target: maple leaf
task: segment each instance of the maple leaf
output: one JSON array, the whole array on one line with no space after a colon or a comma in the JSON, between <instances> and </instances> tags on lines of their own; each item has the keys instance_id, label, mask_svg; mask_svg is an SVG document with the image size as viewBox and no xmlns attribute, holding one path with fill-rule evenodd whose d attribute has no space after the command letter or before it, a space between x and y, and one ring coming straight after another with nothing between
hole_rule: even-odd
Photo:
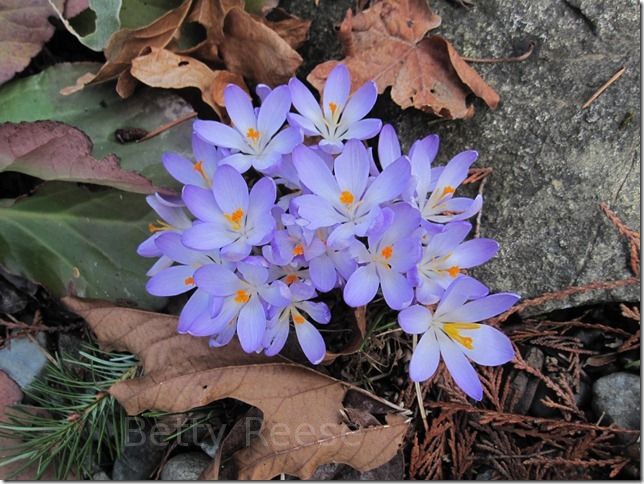
<instances>
[{"instance_id":1,"label":"maple leaf","mask_svg":"<svg viewBox=\"0 0 644 484\"><path fill-rule=\"evenodd\" d=\"M239 479L269 479L282 473L308 479L319 465L331 462L345 463L361 471L370 470L385 463L395 456L408 428L407 420L395 406L365 391L279 357L268 358L262 355L245 353L235 343L219 348L209 348L207 339L176 334L177 317L112 306L104 302L65 298L64 303L73 311L84 317L104 347L135 353L143 364L144 376L116 383L109 391L131 416L149 409L171 412L184 412L224 398L233 398L258 408L263 414L262 426L248 446L233 455ZM386 424L362 418L352 424L345 409L358 394L361 409L382 409ZM217 475L216 466L211 466L202 477L207 478Z\"/></svg>"},{"instance_id":2,"label":"maple leaf","mask_svg":"<svg viewBox=\"0 0 644 484\"><path fill-rule=\"evenodd\" d=\"M490 108L496 108L499 102L499 96L459 55L448 41L438 36L426 37L427 33L440 25L441 18L429 9L425 0L383 0L354 16L349 9L341 25L339 34L345 50L346 59L341 60L351 72L353 90L369 80L375 80L380 94L391 85L391 98L403 109L413 107L452 119L472 117L474 111L473 106L466 103L467 96L472 93L483 99ZM323 88L326 78L338 61L328 61L317 66L306 79L319 90Z\"/></svg>"}]
</instances>

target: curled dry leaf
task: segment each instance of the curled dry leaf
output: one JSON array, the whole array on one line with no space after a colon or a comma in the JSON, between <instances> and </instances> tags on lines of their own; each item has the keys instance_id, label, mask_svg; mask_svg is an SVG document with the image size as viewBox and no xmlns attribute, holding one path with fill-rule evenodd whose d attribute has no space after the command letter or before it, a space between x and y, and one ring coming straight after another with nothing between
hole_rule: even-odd
<instances>
[{"instance_id":1,"label":"curled dry leaf","mask_svg":"<svg viewBox=\"0 0 644 484\"><path fill-rule=\"evenodd\" d=\"M47 180L58 180L89 183L108 186L136 193L152 193L159 190L164 191L139 174L120 169L118 157L110 153L101 160L96 160L91 154L93 145L91 141L81 130L60 122L48 121L38 121L36 122L10 123L0 124L0 171L15 171Z\"/></svg>"},{"instance_id":2,"label":"curled dry leaf","mask_svg":"<svg viewBox=\"0 0 644 484\"><path fill-rule=\"evenodd\" d=\"M94 13L95 17L93 24L95 28L92 32L86 35L80 35L67 19L64 14L67 8L59 7L54 0L48 0L52 9L58 16L69 32L73 35L84 45L95 51L101 51L107 43L111 35L119 29L121 25L119 15L121 8L121 0L113 0L109 1L101 0L94 0L88 5ZM73 7L76 11L80 6Z\"/></svg>"},{"instance_id":3,"label":"curled dry leaf","mask_svg":"<svg viewBox=\"0 0 644 484\"><path fill-rule=\"evenodd\" d=\"M188 87L198 88L201 92L203 101L212 107L221 118L224 111L224 104L223 91L228 84L234 83L246 90L246 87L242 77L225 70L213 70L203 63L191 57L176 54L164 49L153 48L149 54L135 58L132 62L131 74L140 81L152 87L172 88L177 89Z\"/></svg>"},{"instance_id":4,"label":"curled dry leaf","mask_svg":"<svg viewBox=\"0 0 644 484\"><path fill-rule=\"evenodd\" d=\"M474 115L474 108L466 102L467 96L472 93L481 98L492 108L496 108L500 100L498 94L462 59L449 42L439 36L425 37L428 31L439 26L442 19L428 8L426 0L383 0L354 16L349 9L340 27L340 36L347 56L343 61L351 72L354 90L368 80L376 81L380 94L391 85L391 98L402 108L414 107L447 118L468 118ZM318 89L322 88L329 73L338 61L328 61L317 66L308 76L308 81Z\"/></svg>"},{"instance_id":5,"label":"curled dry leaf","mask_svg":"<svg viewBox=\"0 0 644 484\"><path fill-rule=\"evenodd\" d=\"M182 412L225 398L234 398L258 408L263 413L263 425L248 446L236 452L234 458L238 479L269 479L282 473L308 479L319 465L330 462L345 463L362 471L378 467L394 457L408 428L407 420L392 405L362 390L281 358L269 358L262 355L244 353L239 346L232 344L218 349L210 348L206 339L176 334L176 317L117 307L103 302L64 298L65 305L86 319L99 341L105 347L136 353L145 369L142 377L117 383L109 391L122 404L131 416L149 409L171 412ZM359 394L365 401L363 408L387 408L384 418L387 423L353 429L345 422L344 404L350 394ZM216 476L218 470L211 467L202 477Z\"/></svg>"},{"instance_id":6,"label":"curled dry leaf","mask_svg":"<svg viewBox=\"0 0 644 484\"><path fill-rule=\"evenodd\" d=\"M289 44L293 49L297 49L307 40L311 22L310 20L305 20L291 14L281 8L277 8L272 12L273 20L262 19L265 23Z\"/></svg>"},{"instance_id":7,"label":"curled dry leaf","mask_svg":"<svg viewBox=\"0 0 644 484\"><path fill-rule=\"evenodd\" d=\"M367 331L366 306L360 306L354 310L355 323L352 328L353 332L353 338L347 346L340 351L334 352L327 351L323 360L323 364L331 364L337 357L354 353L359 350L364 340Z\"/></svg>"}]
</instances>

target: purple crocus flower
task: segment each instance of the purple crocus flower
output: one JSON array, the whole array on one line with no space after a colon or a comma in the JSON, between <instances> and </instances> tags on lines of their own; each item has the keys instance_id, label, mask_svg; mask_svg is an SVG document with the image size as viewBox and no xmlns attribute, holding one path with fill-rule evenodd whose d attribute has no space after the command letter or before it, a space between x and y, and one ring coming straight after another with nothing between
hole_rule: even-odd
<instances>
[{"instance_id":1,"label":"purple crocus flower","mask_svg":"<svg viewBox=\"0 0 644 484\"><path fill-rule=\"evenodd\" d=\"M493 327L478 323L501 313L510 308L520 298L516 294L506 293L487 295L487 288L472 278L465 276L457 279L449 286L433 314L427 307L418 305L410 306L399 313L398 320L402 329L409 334L423 334L412 356L409 369L411 379L415 381L423 381L432 377L436 370L441 356L457 385L469 396L480 401L484 392L481 383L469 360L482 365L493 366L504 364L513 358L514 350L510 341L505 335Z\"/></svg>"},{"instance_id":2,"label":"purple crocus flower","mask_svg":"<svg viewBox=\"0 0 644 484\"><path fill-rule=\"evenodd\" d=\"M299 127L307 136L321 136L320 147L327 152L335 154L340 153L343 148L343 141L351 139L364 140L374 137L379 131L382 125L381 121L375 118L363 119L373 107L377 98L377 86L372 80L366 83L350 96L351 82L348 70L344 64L339 64L329 73L323 92L320 106L306 86L295 77L288 81L293 104L299 114L289 113L288 118L290 125Z\"/></svg>"},{"instance_id":3,"label":"purple crocus flower","mask_svg":"<svg viewBox=\"0 0 644 484\"><path fill-rule=\"evenodd\" d=\"M247 184L242 175L231 166L221 166L214 174L213 190L207 190L194 186L187 185L183 191L183 199L187 207L199 220L183 233L183 242L187 247L197 250L221 249L221 255L225 259L238 261L249 255L253 246L262 245L270 241L275 222L271 212L275 202L276 190L274 182L269 178L265 177L256 182L249 193Z\"/></svg>"},{"instance_id":4,"label":"purple crocus flower","mask_svg":"<svg viewBox=\"0 0 644 484\"><path fill-rule=\"evenodd\" d=\"M462 270L470 268L483 264L496 255L499 249L498 243L492 239L478 238L463 242L464 238L470 231L472 227L470 223L464 221L448 223L440 232L430 231L424 239L423 255L417 267L412 270L413 276L417 281L416 298L421 304L432 304L438 301L445 289L460 275Z\"/></svg>"},{"instance_id":5,"label":"purple crocus flower","mask_svg":"<svg viewBox=\"0 0 644 484\"><path fill-rule=\"evenodd\" d=\"M382 221L380 204L391 201L400 194L409 183L410 169L409 163L404 157L391 164L369 184L370 159L366 149L360 141L349 140L343 152L334 161L334 174L314 151L302 145L296 148L293 154L293 161L301 181L312 193L303 195L294 200L299 216L307 222L306 228L313 230L320 228L336 226L329 235L328 243L333 246L348 242L354 235L364 236Z\"/></svg>"},{"instance_id":6,"label":"purple crocus flower","mask_svg":"<svg viewBox=\"0 0 644 484\"><path fill-rule=\"evenodd\" d=\"M356 307L365 305L373 299L381 286L386 303L393 309L401 309L411 304L414 295L412 285L403 274L413 268L420 258L421 254L420 234L419 230L420 216L417 210L407 204L401 203L384 209L390 219L388 227L379 235L368 237L369 249L365 248L361 242L356 241L351 248L359 263L365 264L357 269L349 278L343 292L345 302L350 306Z\"/></svg>"},{"instance_id":7,"label":"purple crocus flower","mask_svg":"<svg viewBox=\"0 0 644 484\"><path fill-rule=\"evenodd\" d=\"M279 285L269 284L269 273L267 269L258 264L240 262L237 266L240 277L234 272L223 265L214 264L204 265L195 272L194 276L197 286L213 296L223 298L221 309L212 320L212 334L219 333L225 337L218 340L226 345L235 331L231 331L231 326L236 331L242 347L247 352L253 352L261 348L267 322L266 310L269 305L284 307L290 301L283 295L284 291ZM227 337L228 341L223 342Z\"/></svg>"},{"instance_id":8,"label":"purple crocus flower","mask_svg":"<svg viewBox=\"0 0 644 484\"><path fill-rule=\"evenodd\" d=\"M308 360L313 364L319 364L324 357L326 350L325 342L317 328L307 320L306 315L310 316L313 320L320 324L327 324L330 320L331 315L328 306L321 302L310 301L316 294L315 289L309 284L299 282L291 285L287 290L290 300L289 304L282 308L277 308L276 313L269 322L264 338L265 355L272 356L276 354L283 348L288 336L291 320L294 325L298 341Z\"/></svg>"},{"instance_id":9,"label":"purple crocus flower","mask_svg":"<svg viewBox=\"0 0 644 484\"><path fill-rule=\"evenodd\" d=\"M256 114L249 95L239 87L231 84L224 90L225 105L234 127L231 127L219 122L198 120L193 125L196 133L205 140L213 145L239 151L224 158L220 163L234 166L242 174L252 166L261 171L269 168L278 162L283 154L290 153L294 147L302 142L302 133L298 128L288 127L280 131L291 105L289 90L286 86L280 86L268 93Z\"/></svg>"},{"instance_id":10,"label":"purple crocus flower","mask_svg":"<svg viewBox=\"0 0 644 484\"><path fill-rule=\"evenodd\" d=\"M223 158L229 155L229 150L218 148L200 138L197 134L193 132L192 139L192 147L195 161L193 162L182 156L176 153L164 153L162 159L164 167L169 174L178 181L186 185L193 185L209 189L212 185L212 178L217 167Z\"/></svg>"}]
</instances>

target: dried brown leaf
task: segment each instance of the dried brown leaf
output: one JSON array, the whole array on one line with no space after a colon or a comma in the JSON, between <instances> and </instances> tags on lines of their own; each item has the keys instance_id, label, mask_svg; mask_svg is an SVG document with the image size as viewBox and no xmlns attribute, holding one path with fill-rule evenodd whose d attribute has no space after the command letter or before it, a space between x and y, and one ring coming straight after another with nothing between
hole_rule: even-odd
<instances>
[{"instance_id":1,"label":"dried brown leaf","mask_svg":"<svg viewBox=\"0 0 644 484\"><path fill-rule=\"evenodd\" d=\"M0 0L0 84L10 80L14 75L27 67L32 58L38 54L43 46L51 37L54 31L54 26L48 21L48 17L54 13L46 0Z\"/></svg>"},{"instance_id":2,"label":"dried brown leaf","mask_svg":"<svg viewBox=\"0 0 644 484\"><path fill-rule=\"evenodd\" d=\"M355 318L354 325L354 337L348 345L340 351L334 352L327 351L323 360L323 364L331 364L337 357L354 353L358 351L362 345L367 331L366 306L361 306L356 308L353 313Z\"/></svg>"},{"instance_id":3,"label":"dried brown leaf","mask_svg":"<svg viewBox=\"0 0 644 484\"><path fill-rule=\"evenodd\" d=\"M137 79L146 84L153 87L171 88L178 89L188 87L194 87L200 90L203 101L212 107L218 115L222 117L224 106L223 91L228 84L234 83L246 90L246 87L242 77L225 70L213 70L203 63L191 57L176 54L164 49L153 48L149 54L135 58L132 62L131 74Z\"/></svg>"},{"instance_id":4,"label":"dried brown leaf","mask_svg":"<svg viewBox=\"0 0 644 484\"><path fill-rule=\"evenodd\" d=\"M224 37L220 47L220 55L223 59L227 69L257 82L261 82L273 86L286 82L295 72L302 62L301 56L277 33L258 19L242 9L237 7L230 10L226 16L224 24Z\"/></svg>"},{"instance_id":5,"label":"dried brown leaf","mask_svg":"<svg viewBox=\"0 0 644 484\"><path fill-rule=\"evenodd\" d=\"M265 23L289 44L293 49L297 49L307 40L311 22L310 20L305 20L291 14L280 8L278 8L273 11L273 20L262 19ZM274 18L277 15L278 19Z\"/></svg>"},{"instance_id":6,"label":"dried brown leaf","mask_svg":"<svg viewBox=\"0 0 644 484\"><path fill-rule=\"evenodd\" d=\"M474 107L466 103L467 96L472 93L481 98L492 108L496 108L499 102L499 96L459 55L448 41L438 36L426 37L427 32L439 26L441 18L430 10L425 0L384 0L355 15L349 10L340 27L340 37L343 43L346 57L343 61L351 72L354 90L368 80L376 81L380 94L391 85L391 98L402 108L414 107L447 118L468 118L474 115ZM320 91L329 73L339 61L328 61L317 66L306 79Z\"/></svg>"},{"instance_id":7,"label":"dried brown leaf","mask_svg":"<svg viewBox=\"0 0 644 484\"><path fill-rule=\"evenodd\" d=\"M91 156L93 143L81 130L63 123L50 121L37 121L37 122L9 123L0 124L0 171L16 171L46 180L59 180L89 183L108 186L137 193L152 193L156 191L164 191L139 174L121 169L117 157L111 153L101 160L97 160Z\"/></svg>"},{"instance_id":8,"label":"dried brown leaf","mask_svg":"<svg viewBox=\"0 0 644 484\"><path fill-rule=\"evenodd\" d=\"M131 415L150 409L172 412L183 412L223 398L235 398L260 409L263 414L263 425L256 438L252 439L249 446L234 454L239 479L269 479L281 473L308 479L319 465L330 462L342 462L362 471L378 467L395 456L409 425L398 412L385 415L387 424L351 430L342 419L343 400L349 390L359 391L367 398L384 405L384 401L359 389L282 358L268 358L262 355L244 353L237 344L215 349L209 347L206 339L176 334L176 317L111 306L106 303L65 298L65 304L86 319L101 344L107 347L132 352L138 355L144 368L144 376L115 384L110 391Z\"/></svg>"}]
</instances>

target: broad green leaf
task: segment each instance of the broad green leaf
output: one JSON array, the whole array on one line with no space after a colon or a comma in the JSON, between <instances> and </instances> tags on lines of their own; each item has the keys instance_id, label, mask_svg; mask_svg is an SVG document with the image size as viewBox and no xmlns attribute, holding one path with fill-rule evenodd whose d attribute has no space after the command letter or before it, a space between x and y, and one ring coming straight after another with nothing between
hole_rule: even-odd
<instances>
[{"instance_id":1,"label":"broad green leaf","mask_svg":"<svg viewBox=\"0 0 644 484\"><path fill-rule=\"evenodd\" d=\"M166 173L161 163L161 154L166 151L177 152L191 157L191 122L185 122L145 142L121 144L115 139L115 130L122 128L140 128L151 130L189 113L192 109L181 97L165 91L140 87L132 97L124 100L115 93L112 84L88 86L76 93L66 96L58 94L61 88L74 84L77 78L88 72L96 72L101 64L85 63L68 63L55 65L36 75L13 81L0 88L0 122L12 122L46 120L62 121L83 130L94 143L93 156L99 159L111 153L118 155L122 169L140 173L157 185L175 187L179 186Z\"/></svg>"},{"instance_id":2,"label":"broad green leaf","mask_svg":"<svg viewBox=\"0 0 644 484\"><path fill-rule=\"evenodd\" d=\"M135 29L145 26L149 24L169 11L177 7L181 4L181 0L126 0L123 4L120 13L120 20L123 28Z\"/></svg>"},{"instance_id":3,"label":"broad green leaf","mask_svg":"<svg viewBox=\"0 0 644 484\"><path fill-rule=\"evenodd\" d=\"M136 249L139 243L149 236L145 229L155 216L147 205L144 196L109 189L94 191L68 183L54 182L46 184L32 196L18 200L11 206L0 205L0 263L12 272L21 274L43 285L54 295L76 294L83 297L98 298L132 304L145 308L159 309L165 300L148 295L145 290L146 272L154 261L137 256Z\"/></svg>"},{"instance_id":4,"label":"broad green leaf","mask_svg":"<svg viewBox=\"0 0 644 484\"><path fill-rule=\"evenodd\" d=\"M95 16L84 15L83 18L87 19L87 23L93 22L93 32L83 35L87 30L91 30L92 26L84 23L79 28L80 32L63 16L64 8L58 8L53 0L49 0L49 3L69 32L76 36L81 43L93 50L99 52L103 50L112 34L120 29L121 24L119 15L121 10L122 0L89 0L89 9L93 11Z\"/></svg>"}]
</instances>

